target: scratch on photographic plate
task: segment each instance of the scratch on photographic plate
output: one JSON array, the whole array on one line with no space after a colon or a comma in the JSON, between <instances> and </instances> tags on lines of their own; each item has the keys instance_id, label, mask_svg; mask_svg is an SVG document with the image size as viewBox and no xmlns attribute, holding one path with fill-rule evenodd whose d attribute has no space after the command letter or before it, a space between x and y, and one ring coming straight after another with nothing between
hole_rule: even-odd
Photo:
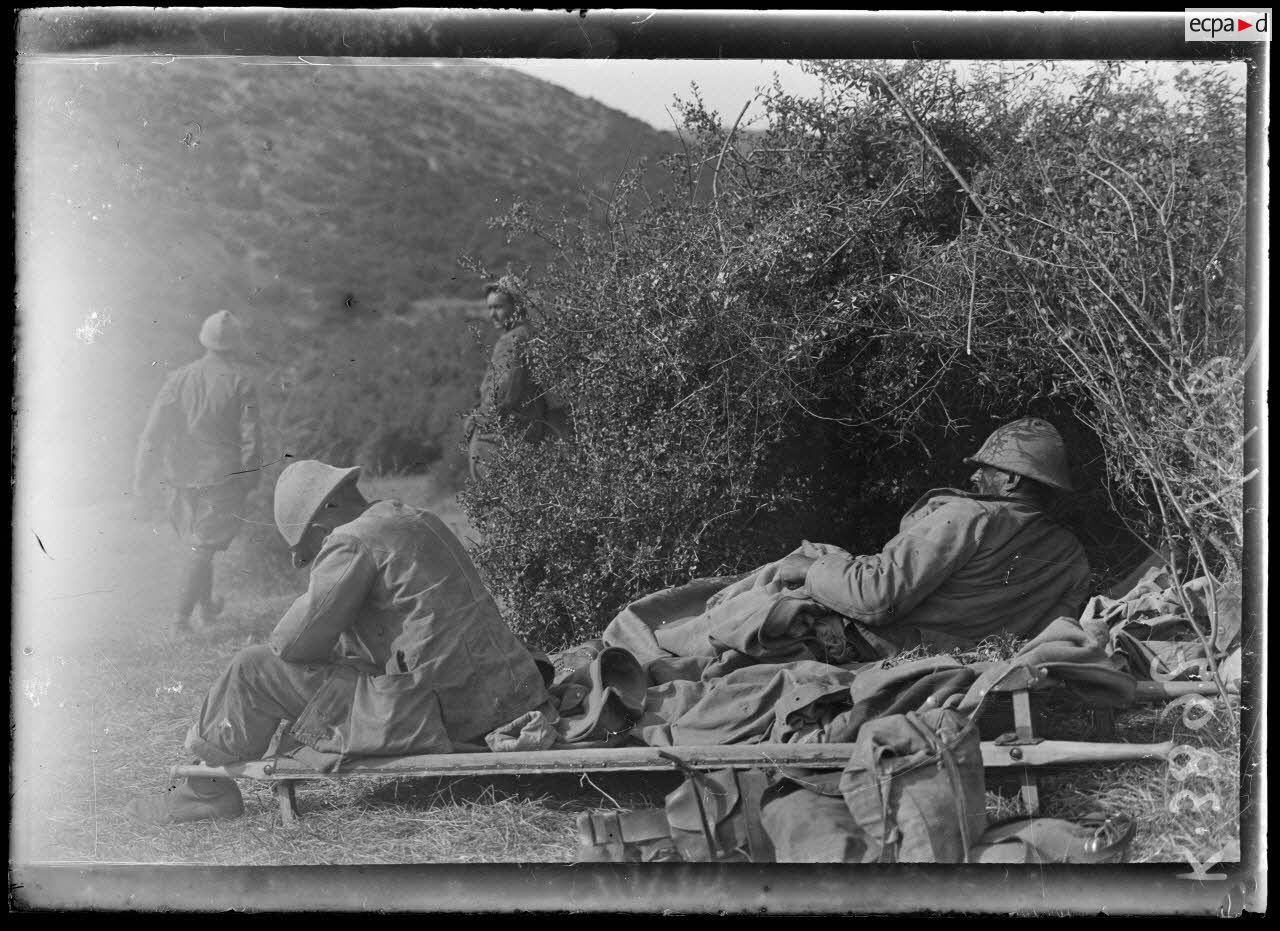
<instances>
[{"instance_id":1,"label":"scratch on photographic plate","mask_svg":"<svg viewBox=\"0 0 1280 931\"><path fill-rule=\"evenodd\" d=\"M110 593L116 591L116 588L110 588L108 589L102 589L92 590L74 594L50 597L48 600L62 600L80 597L87 595L99 593Z\"/></svg>"},{"instance_id":2,"label":"scratch on photographic plate","mask_svg":"<svg viewBox=\"0 0 1280 931\"><path fill-rule=\"evenodd\" d=\"M91 747L90 752L93 795L92 799L93 803L92 812L94 832L94 860L98 859L99 844L98 791L96 773L96 755L98 751L96 747ZM91 720L96 721L96 703L91 708Z\"/></svg>"}]
</instances>

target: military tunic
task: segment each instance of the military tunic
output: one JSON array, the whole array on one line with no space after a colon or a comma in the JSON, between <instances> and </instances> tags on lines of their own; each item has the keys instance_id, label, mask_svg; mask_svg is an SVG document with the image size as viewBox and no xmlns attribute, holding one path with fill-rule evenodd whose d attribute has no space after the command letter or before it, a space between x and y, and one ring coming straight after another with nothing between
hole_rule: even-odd
<instances>
[{"instance_id":1,"label":"military tunic","mask_svg":"<svg viewBox=\"0 0 1280 931\"><path fill-rule=\"evenodd\" d=\"M327 537L313 565L307 591L294 602L269 637L270 654L262 648L234 664L214 688L188 738L188 748L207 761L227 762L261 755L281 717L293 719L291 738L320 752L345 757L449 752L455 742L473 742L547 700L542 676L529 652L506 626L463 546L436 515L391 500L377 502ZM244 701L245 685L265 693L257 703ZM254 704L283 710L259 716Z\"/></svg>"},{"instance_id":2,"label":"military tunic","mask_svg":"<svg viewBox=\"0 0 1280 931\"><path fill-rule=\"evenodd\" d=\"M920 641L972 643L997 632L1033 637L1059 616L1077 617L1090 592L1090 569L1082 546L1071 532L1049 519L1040 508L1026 501L972 495L953 489L936 489L925 494L903 517L899 531L878 554L852 557L834 554L821 557L807 570L806 584L814 600L854 620L899 646Z\"/></svg>"},{"instance_id":3,"label":"military tunic","mask_svg":"<svg viewBox=\"0 0 1280 931\"><path fill-rule=\"evenodd\" d=\"M202 358L173 372L165 381L151 409L139 443L135 465L135 492L141 495L157 476L162 480L167 494L170 519L176 531L190 544L218 550L228 546L243 523L242 514L246 494L256 484L262 463L262 442L258 396L252 380L225 355L211 351Z\"/></svg>"},{"instance_id":4,"label":"military tunic","mask_svg":"<svg viewBox=\"0 0 1280 931\"><path fill-rule=\"evenodd\" d=\"M480 404L473 418L469 446L473 477L477 477L500 438L497 427L498 418L505 415L513 417L525 426L523 438L532 442L542 439L546 430L547 406L543 393L534 380L528 364L526 347L533 333L527 324L519 324L501 336L495 345L480 390Z\"/></svg>"}]
</instances>

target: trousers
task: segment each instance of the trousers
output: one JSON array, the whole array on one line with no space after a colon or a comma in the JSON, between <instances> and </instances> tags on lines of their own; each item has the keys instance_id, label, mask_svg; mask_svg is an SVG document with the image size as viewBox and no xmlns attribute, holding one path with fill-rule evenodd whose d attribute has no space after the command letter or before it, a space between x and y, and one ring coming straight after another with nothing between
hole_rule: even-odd
<instances>
[{"instance_id":1,"label":"trousers","mask_svg":"<svg viewBox=\"0 0 1280 931\"><path fill-rule=\"evenodd\" d=\"M245 522L246 495L243 486L233 479L217 485L194 487L172 487L169 492L168 505L171 524L184 542L216 552L227 549Z\"/></svg>"},{"instance_id":2,"label":"trousers","mask_svg":"<svg viewBox=\"0 0 1280 931\"><path fill-rule=\"evenodd\" d=\"M340 668L332 664L302 664L283 661L266 645L255 645L239 651L211 687L202 704L197 721L190 727L186 740L186 750L209 765L220 765L261 758L266 752L281 721L297 719L309 702Z\"/></svg>"}]
</instances>

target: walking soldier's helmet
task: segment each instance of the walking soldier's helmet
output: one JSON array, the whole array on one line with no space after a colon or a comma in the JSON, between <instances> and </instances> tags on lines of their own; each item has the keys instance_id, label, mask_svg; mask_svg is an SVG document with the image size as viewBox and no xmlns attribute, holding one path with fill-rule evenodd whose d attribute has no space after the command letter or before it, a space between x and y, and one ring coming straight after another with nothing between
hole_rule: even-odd
<instances>
[{"instance_id":1,"label":"walking soldier's helmet","mask_svg":"<svg viewBox=\"0 0 1280 931\"><path fill-rule=\"evenodd\" d=\"M204 321L199 334L199 342L207 348L218 351L235 351L243 346L243 327L238 318L226 309L217 311Z\"/></svg>"},{"instance_id":2,"label":"walking soldier's helmet","mask_svg":"<svg viewBox=\"0 0 1280 931\"><path fill-rule=\"evenodd\" d=\"M1072 491L1065 447L1062 437L1052 424L1040 418L1023 418L998 428L990 435L976 454L964 460L965 464L975 466L988 466L1033 479L1060 491Z\"/></svg>"},{"instance_id":3,"label":"walking soldier's helmet","mask_svg":"<svg viewBox=\"0 0 1280 931\"><path fill-rule=\"evenodd\" d=\"M335 492L358 479L361 471L360 467L344 468L333 467L316 460L304 460L292 464L282 471L276 483L274 497L274 518L279 531L291 548L297 547L302 540L309 526L326 502Z\"/></svg>"}]
</instances>

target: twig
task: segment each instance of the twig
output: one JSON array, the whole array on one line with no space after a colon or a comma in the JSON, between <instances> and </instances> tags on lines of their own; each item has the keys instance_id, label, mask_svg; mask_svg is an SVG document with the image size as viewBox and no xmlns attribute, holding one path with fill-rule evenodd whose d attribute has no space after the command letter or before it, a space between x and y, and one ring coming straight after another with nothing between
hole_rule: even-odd
<instances>
[{"instance_id":1,"label":"twig","mask_svg":"<svg viewBox=\"0 0 1280 931\"><path fill-rule=\"evenodd\" d=\"M973 263L969 270L971 282L966 332L965 354L968 356L972 354L971 344L972 346L973 315L976 289L976 269L977 257L975 252L973 259Z\"/></svg>"},{"instance_id":2,"label":"twig","mask_svg":"<svg viewBox=\"0 0 1280 931\"><path fill-rule=\"evenodd\" d=\"M1217 501L1223 496L1239 487L1241 487L1259 474L1260 470L1256 468L1249 473L1238 480L1233 482L1216 493L1205 499L1190 505L1186 508L1188 515Z\"/></svg>"},{"instance_id":3,"label":"twig","mask_svg":"<svg viewBox=\"0 0 1280 931\"><path fill-rule=\"evenodd\" d=\"M589 784L601 795L613 804L615 809L622 809L623 807L612 796L596 785L590 777L588 773L582 773L581 778Z\"/></svg>"},{"instance_id":4,"label":"twig","mask_svg":"<svg viewBox=\"0 0 1280 931\"><path fill-rule=\"evenodd\" d=\"M755 95L746 102L725 138L714 168L712 179L713 212L722 251L726 251L723 230L718 207L718 178L725 154L731 143L741 120L752 103L758 95Z\"/></svg>"}]
</instances>

